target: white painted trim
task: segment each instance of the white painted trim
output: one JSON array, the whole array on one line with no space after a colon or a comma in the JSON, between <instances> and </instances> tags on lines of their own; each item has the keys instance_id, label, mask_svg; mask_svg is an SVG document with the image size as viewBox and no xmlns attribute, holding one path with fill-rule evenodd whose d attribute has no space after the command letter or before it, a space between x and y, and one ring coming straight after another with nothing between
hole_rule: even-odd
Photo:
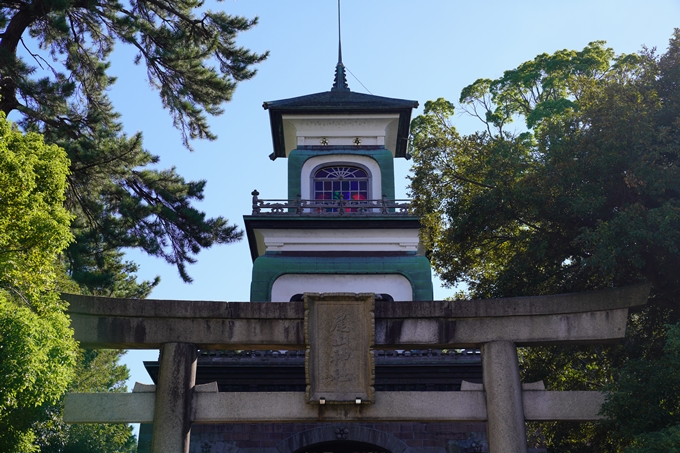
<instances>
[{"instance_id":1,"label":"white painted trim","mask_svg":"<svg viewBox=\"0 0 680 453\"><path fill-rule=\"evenodd\" d=\"M269 229L258 229L257 233L263 238L264 252L301 251L314 252L337 251L363 251L418 252L419 240L419 229L360 229L352 230L330 229L294 229L289 230Z\"/></svg>"},{"instance_id":2,"label":"white painted trim","mask_svg":"<svg viewBox=\"0 0 680 453\"><path fill-rule=\"evenodd\" d=\"M366 168L369 173L369 199L380 199L382 196L382 185L380 168L377 161L367 156L346 154L334 154L330 155L314 156L305 161L301 170L301 199L311 199L312 185L312 175L315 170L320 167L336 164L341 165L357 165Z\"/></svg>"},{"instance_id":3,"label":"white painted trim","mask_svg":"<svg viewBox=\"0 0 680 453\"><path fill-rule=\"evenodd\" d=\"M271 296L271 302L288 302L293 295L308 292L347 292L360 293L364 292L383 293L391 295L395 301L412 301L413 290L410 281L402 275L398 274L284 274L276 279L272 285Z\"/></svg>"},{"instance_id":4,"label":"white painted trim","mask_svg":"<svg viewBox=\"0 0 680 453\"><path fill-rule=\"evenodd\" d=\"M399 119L399 114L366 114L364 115L282 115L282 121L284 132L286 157L294 147L303 146L318 146L322 144L334 146L355 146L354 140L358 138L363 146L385 146L394 153L396 143Z\"/></svg>"}]
</instances>

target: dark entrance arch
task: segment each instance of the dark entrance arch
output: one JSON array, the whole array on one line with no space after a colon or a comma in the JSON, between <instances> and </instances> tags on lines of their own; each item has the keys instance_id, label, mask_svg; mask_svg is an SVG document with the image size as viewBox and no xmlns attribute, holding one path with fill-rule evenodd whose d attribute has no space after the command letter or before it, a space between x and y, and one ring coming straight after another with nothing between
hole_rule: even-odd
<instances>
[{"instance_id":1,"label":"dark entrance arch","mask_svg":"<svg viewBox=\"0 0 680 453\"><path fill-rule=\"evenodd\" d=\"M363 442L354 441L336 440L337 441L324 442L311 445L298 450L294 453L391 453L390 451L375 445Z\"/></svg>"},{"instance_id":2,"label":"dark entrance arch","mask_svg":"<svg viewBox=\"0 0 680 453\"><path fill-rule=\"evenodd\" d=\"M348 425L331 425L298 432L281 441L276 447L280 453L325 453L329 452L336 453L403 453L408 447L403 441L389 433L364 426L350 424Z\"/></svg>"}]
</instances>

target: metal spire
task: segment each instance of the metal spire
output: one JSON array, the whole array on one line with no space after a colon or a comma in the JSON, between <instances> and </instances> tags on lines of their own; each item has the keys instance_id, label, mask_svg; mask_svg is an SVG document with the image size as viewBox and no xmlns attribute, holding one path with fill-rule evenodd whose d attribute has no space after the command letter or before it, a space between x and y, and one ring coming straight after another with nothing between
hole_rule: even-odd
<instances>
[{"instance_id":1,"label":"metal spire","mask_svg":"<svg viewBox=\"0 0 680 453\"><path fill-rule=\"evenodd\" d=\"M342 61L341 34L341 25L340 4L340 0L338 0L338 38L339 42L338 49L338 62L336 67L334 84L330 91L350 91L346 79L345 68Z\"/></svg>"},{"instance_id":2,"label":"metal spire","mask_svg":"<svg viewBox=\"0 0 680 453\"><path fill-rule=\"evenodd\" d=\"M338 0L338 38L339 42L338 53L338 64L342 64L342 59L341 38L341 23L340 4L340 0Z\"/></svg>"}]
</instances>

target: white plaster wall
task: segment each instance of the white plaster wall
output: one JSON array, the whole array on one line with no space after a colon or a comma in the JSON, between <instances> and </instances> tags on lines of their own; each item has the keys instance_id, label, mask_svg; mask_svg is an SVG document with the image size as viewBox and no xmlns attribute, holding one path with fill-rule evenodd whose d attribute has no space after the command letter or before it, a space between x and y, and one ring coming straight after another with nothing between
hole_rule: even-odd
<instances>
[{"instance_id":1,"label":"white plaster wall","mask_svg":"<svg viewBox=\"0 0 680 453\"><path fill-rule=\"evenodd\" d=\"M369 172L370 184L370 188L369 199L379 199L382 197L380 168L377 162L370 157L358 155L335 154L331 155L316 156L309 159L303 164L301 171L301 199L312 199L311 192L312 185L311 174L318 167L332 164L345 165L358 164L366 168Z\"/></svg>"},{"instance_id":2,"label":"white plaster wall","mask_svg":"<svg viewBox=\"0 0 680 453\"><path fill-rule=\"evenodd\" d=\"M419 252L419 229L373 229L367 230L326 229L322 230L316 229L298 229L292 230L258 229L255 236L262 237L265 247L265 251L384 251L401 252Z\"/></svg>"},{"instance_id":3,"label":"white plaster wall","mask_svg":"<svg viewBox=\"0 0 680 453\"><path fill-rule=\"evenodd\" d=\"M376 275L328 274L285 274L276 279L272 287L271 302L288 302L293 295L308 292L345 292L360 293L365 292L390 294L396 301L412 301L412 288L408 278L398 274Z\"/></svg>"},{"instance_id":4,"label":"white plaster wall","mask_svg":"<svg viewBox=\"0 0 680 453\"><path fill-rule=\"evenodd\" d=\"M363 115L282 115L285 139L286 155L297 146L320 146L322 139L329 145L342 146L354 146L354 138L359 138L362 145L374 145L387 146L388 149L393 150L396 143L396 133L398 128L399 114L365 114Z\"/></svg>"}]
</instances>

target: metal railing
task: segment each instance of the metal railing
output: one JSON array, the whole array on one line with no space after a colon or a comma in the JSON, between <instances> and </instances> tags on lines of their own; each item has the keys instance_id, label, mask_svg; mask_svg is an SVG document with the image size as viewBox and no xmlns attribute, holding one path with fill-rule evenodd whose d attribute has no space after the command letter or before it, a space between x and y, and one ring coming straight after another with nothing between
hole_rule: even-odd
<instances>
[{"instance_id":1,"label":"metal railing","mask_svg":"<svg viewBox=\"0 0 680 453\"><path fill-rule=\"evenodd\" d=\"M311 200L298 197L294 199L276 199L266 200L258 198L259 193L256 189L252 193L252 215L257 216L265 215L280 216L293 215L314 216L406 216L412 215L410 208L410 199L388 199L385 195L380 199L354 200L335 199L327 200Z\"/></svg>"}]
</instances>

